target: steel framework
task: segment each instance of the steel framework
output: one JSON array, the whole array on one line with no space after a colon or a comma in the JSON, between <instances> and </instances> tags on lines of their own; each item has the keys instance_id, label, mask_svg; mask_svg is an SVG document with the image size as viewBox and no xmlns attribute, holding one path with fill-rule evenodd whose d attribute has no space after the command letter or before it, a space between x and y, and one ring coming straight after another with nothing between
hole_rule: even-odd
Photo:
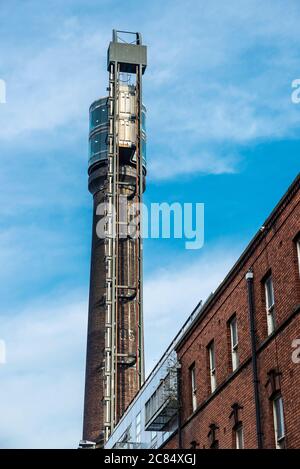
<instances>
[{"instance_id":1,"label":"steel framework","mask_svg":"<svg viewBox=\"0 0 300 469\"><path fill-rule=\"evenodd\" d=\"M118 31L113 30L113 39L108 52L109 89L108 106L108 142L107 177L105 182L107 229L107 237L105 241L106 282L105 305L105 324L104 403L104 439L107 440L123 410L120 393L122 371L125 365L135 367L138 388L142 385L144 378L143 310L142 298L143 278L142 234L141 213L144 185L144 173L142 157L142 75L145 68L145 59L138 63L140 51L133 47L141 47L141 37L139 33L135 33L135 43L118 43ZM121 188L133 185L125 181L120 176L120 151L118 130L119 126L119 98L120 76L123 72L135 74L135 160L136 169L135 174L135 182L130 195L139 211L138 224L135 235L127 244L127 261L129 265L130 251L133 255L134 261L134 285L129 285L130 277L128 273L126 285L121 279L124 267L120 254L120 228L123 222L120 215L120 204ZM136 349L135 354L135 360L123 353L120 341L120 315L122 315L122 302L125 296L131 312L134 316L136 325L135 338ZM127 211L127 225L130 223L130 215ZM128 47L124 52L123 44ZM121 33L132 34L128 32L120 31Z\"/></svg>"}]
</instances>

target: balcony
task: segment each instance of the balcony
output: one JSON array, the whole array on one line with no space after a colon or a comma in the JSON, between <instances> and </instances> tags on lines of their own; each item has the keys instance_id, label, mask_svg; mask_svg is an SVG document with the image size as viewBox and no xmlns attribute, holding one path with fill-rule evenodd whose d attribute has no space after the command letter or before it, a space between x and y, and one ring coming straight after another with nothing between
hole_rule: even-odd
<instances>
[{"instance_id":1,"label":"balcony","mask_svg":"<svg viewBox=\"0 0 300 469\"><path fill-rule=\"evenodd\" d=\"M147 445L143 443L131 442L128 441L124 442L120 441L115 444L114 449L121 449L123 450L128 449L132 450L141 449L146 449L147 447Z\"/></svg>"},{"instance_id":2,"label":"balcony","mask_svg":"<svg viewBox=\"0 0 300 469\"><path fill-rule=\"evenodd\" d=\"M166 377L161 380L159 386L146 403L145 408L146 417L145 426L145 430L150 431L164 431L168 424L177 413L178 409L177 388L177 374L175 366L174 368L170 369Z\"/></svg>"}]
</instances>

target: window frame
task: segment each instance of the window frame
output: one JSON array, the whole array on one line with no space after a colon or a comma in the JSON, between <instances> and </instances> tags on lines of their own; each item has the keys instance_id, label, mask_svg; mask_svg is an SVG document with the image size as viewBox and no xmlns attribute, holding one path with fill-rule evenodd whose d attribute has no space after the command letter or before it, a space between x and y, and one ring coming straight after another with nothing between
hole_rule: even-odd
<instances>
[{"instance_id":1,"label":"window frame","mask_svg":"<svg viewBox=\"0 0 300 469\"><path fill-rule=\"evenodd\" d=\"M238 353L239 344L238 333L237 318L236 314L234 314L229 321L230 336L231 354L231 361L232 371L234 371L238 368L239 364L239 351ZM234 340L233 326L235 326L235 333L236 339L235 344L233 338Z\"/></svg>"},{"instance_id":2,"label":"window frame","mask_svg":"<svg viewBox=\"0 0 300 469\"><path fill-rule=\"evenodd\" d=\"M238 426L238 427L235 431L235 448L238 449L243 449L245 448L244 443L244 431L243 426L242 424ZM240 435L241 437L241 442L240 440ZM241 443L241 446L240 444Z\"/></svg>"},{"instance_id":3,"label":"window frame","mask_svg":"<svg viewBox=\"0 0 300 469\"><path fill-rule=\"evenodd\" d=\"M210 386L211 393L212 393L216 390L217 386L216 375L216 369L215 350L215 343L213 339L208 346L209 366Z\"/></svg>"},{"instance_id":4,"label":"window frame","mask_svg":"<svg viewBox=\"0 0 300 469\"><path fill-rule=\"evenodd\" d=\"M265 278L264 282L265 296L265 300L267 316L267 329L268 335L271 335L274 331L276 327L275 310L275 299L274 286L272 274L271 273ZM272 303L270 303L270 295L272 299Z\"/></svg>"},{"instance_id":5,"label":"window frame","mask_svg":"<svg viewBox=\"0 0 300 469\"><path fill-rule=\"evenodd\" d=\"M284 447L286 433L285 432L285 427L284 410L283 399L281 393L274 398L272 403L273 409L274 432L276 450L277 449L283 449ZM278 437L278 433L279 425L278 416L280 416L280 425L282 432L283 433L279 436ZM277 403L279 403L279 408L277 408Z\"/></svg>"},{"instance_id":6,"label":"window frame","mask_svg":"<svg viewBox=\"0 0 300 469\"><path fill-rule=\"evenodd\" d=\"M195 361L190 367L189 369L190 373L191 394L192 412L193 412L196 410L197 406L197 397L196 392L197 394L196 379L196 372Z\"/></svg>"}]
</instances>

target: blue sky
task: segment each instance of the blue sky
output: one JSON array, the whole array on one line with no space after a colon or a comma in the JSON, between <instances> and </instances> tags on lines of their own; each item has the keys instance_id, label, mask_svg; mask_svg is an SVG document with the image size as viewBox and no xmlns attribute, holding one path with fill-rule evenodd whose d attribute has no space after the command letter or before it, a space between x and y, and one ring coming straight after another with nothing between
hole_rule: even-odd
<instances>
[{"instance_id":1,"label":"blue sky","mask_svg":"<svg viewBox=\"0 0 300 469\"><path fill-rule=\"evenodd\" d=\"M205 204L205 245L200 251L186 251L182 240L145 240L145 332L147 369L150 369L199 299L204 299L218 284L299 171L300 139L300 106L291 102L291 82L300 76L300 58L299 2L291 0L169 1L67 0L61 1L11 0L0 4L0 76L7 84L7 104L0 104L1 197L0 238L0 338L6 342L7 363L0 366L0 447L75 447L81 436L84 376L92 201L87 189L87 144L89 104L104 93L107 85L106 50L113 28L141 31L148 48L148 68L144 78L144 101L147 107L148 175L146 202L201 202Z\"/></svg>"}]
</instances>

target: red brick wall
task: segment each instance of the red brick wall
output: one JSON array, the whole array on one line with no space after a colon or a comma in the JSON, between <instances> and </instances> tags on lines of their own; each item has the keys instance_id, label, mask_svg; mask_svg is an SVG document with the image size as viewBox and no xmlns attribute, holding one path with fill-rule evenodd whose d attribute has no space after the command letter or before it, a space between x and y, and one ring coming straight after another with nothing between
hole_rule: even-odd
<instances>
[{"instance_id":1,"label":"red brick wall","mask_svg":"<svg viewBox=\"0 0 300 469\"><path fill-rule=\"evenodd\" d=\"M170 439L166 441L165 445L162 447L165 449L177 449L178 447L178 436L177 431Z\"/></svg>"},{"instance_id":2,"label":"red brick wall","mask_svg":"<svg viewBox=\"0 0 300 469\"><path fill-rule=\"evenodd\" d=\"M300 315L296 313L288 322L292 313L300 304L300 283L298 262L294 239L300 229L300 194L299 179L291 197L291 191L277 208L276 213L269 220L264 231L259 235L257 245L248 249L249 255L241 259L232 272L221 291L217 292L209 307L205 309L202 317L179 346L177 353L182 366L182 435L183 447L189 448L192 440L196 441L200 448L209 448L208 432L210 424L214 423L219 427L216 433L220 448L234 448L232 422L229 418L232 404L237 403L244 407L239 411L239 419L243 422L245 447L254 449L257 445L255 411L251 357L251 345L248 313L246 273L249 268L253 268L254 280L255 314L257 335L259 383L264 448L275 448L272 402L269 400L267 383L269 369L276 368L281 372L280 385L284 406L286 433L286 446L290 448L300 448L300 365L292 362L292 341L300 336ZM263 279L268 272L272 273L275 297L276 332L267 340L267 325ZM235 312L237 316L240 366L232 375L230 355L230 338L228 330L228 321ZM216 369L217 387L222 386L211 396L208 372L207 347L211 340L215 340ZM198 408L191 417L191 387L183 383L189 383L189 368L194 361L196 366L197 400ZM165 448L177 447L179 437L175 436L165 444Z\"/></svg>"}]
</instances>

